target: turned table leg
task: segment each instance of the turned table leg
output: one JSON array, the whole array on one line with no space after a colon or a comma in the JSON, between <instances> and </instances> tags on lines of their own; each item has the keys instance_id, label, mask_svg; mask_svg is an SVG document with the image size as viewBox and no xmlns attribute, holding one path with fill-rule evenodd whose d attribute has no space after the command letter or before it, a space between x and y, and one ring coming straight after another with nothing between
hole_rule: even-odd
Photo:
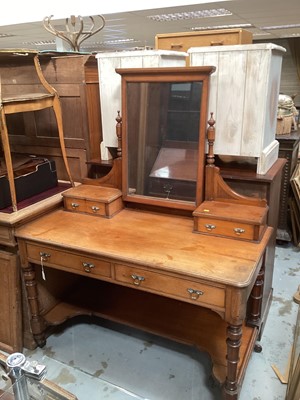
<instances>
[{"instance_id":1,"label":"turned table leg","mask_svg":"<svg viewBox=\"0 0 300 400\"><path fill-rule=\"evenodd\" d=\"M28 263L30 264L26 267L22 267L23 274L27 295L28 302L31 315L31 322L30 320L33 335L36 342L39 347L43 347L46 343L46 341L44 333L45 325L39 311L38 295L37 284L35 277L35 270L32 264Z\"/></svg>"},{"instance_id":2,"label":"turned table leg","mask_svg":"<svg viewBox=\"0 0 300 400\"><path fill-rule=\"evenodd\" d=\"M242 330L242 325L232 326L234 325L229 325L227 329L227 374L223 390L223 398L226 400L237 400L238 396L237 370L239 359L239 352L241 344Z\"/></svg>"},{"instance_id":3,"label":"turned table leg","mask_svg":"<svg viewBox=\"0 0 300 400\"><path fill-rule=\"evenodd\" d=\"M263 265L259 272L255 283L251 292L249 301L250 305L249 307L247 324L248 326L257 327L260 331L261 325L261 311L264 289L264 284L265 270ZM260 343L256 343L254 349L255 352L262 352L262 347Z\"/></svg>"}]
</instances>

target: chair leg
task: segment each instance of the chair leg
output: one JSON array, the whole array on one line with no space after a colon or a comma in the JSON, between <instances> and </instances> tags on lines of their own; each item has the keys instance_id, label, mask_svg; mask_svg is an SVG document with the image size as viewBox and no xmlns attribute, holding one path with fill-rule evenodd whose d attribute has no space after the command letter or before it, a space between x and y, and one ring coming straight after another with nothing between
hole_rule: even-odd
<instances>
[{"instance_id":1,"label":"chair leg","mask_svg":"<svg viewBox=\"0 0 300 400\"><path fill-rule=\"evenodd\" d=\"M16 191L15 187L14 178L13 168L11 155L10 148L8 133L6 122L5 114L3 109L1 106L0 121L0 129L3 148L6 165L8 177L10 191L12 204L12 208L14 212L17 211L17 206Z\"/></svg>"},{"instance_id":2,"label":"chair leg","mask_svg":"<svg viewBox=\"0 0 300 400\"><path fill-rule=\"evenodd\" d=\"M60 143L62 154L63 159L67 174L68 174L69 180L72 186L75 187L74 182L71 175L67 157L64 139L63 128L62 114L61 110L61 106L59 98L55 95L53 105L53 109L56 117L58 129Z\"/></svg>"}]
</instances>

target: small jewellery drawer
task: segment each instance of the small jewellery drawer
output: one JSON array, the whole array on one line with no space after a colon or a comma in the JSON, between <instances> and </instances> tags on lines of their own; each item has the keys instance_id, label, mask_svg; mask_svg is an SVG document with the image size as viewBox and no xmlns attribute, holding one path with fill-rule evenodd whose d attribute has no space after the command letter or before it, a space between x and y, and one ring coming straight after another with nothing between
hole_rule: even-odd
<instances>
[{"instance_id":1,"label":"small jewellery drawer","mask_svg":"<svg viewBox=\"0 0 300 400\"><path fill-rule=\"evenodd\" d=\"M50 247L31 244L27 244L27 255L29 260L39 265L52 266L56 268L72 272L72 270L77 273L88 274L105 277L111 277L111 266L110 262L99 259L81 255L58 250Z\"/></svg>"},{"instance_id":2,"label":"small jewellery drawer","mask_svg":"<svg viewBox=\"0 0 300 400\"><path fill-rule=\"evenodd\" d=\"M196 302L203 305L212 306L223 309L225 306L225 289L220 287L216 287L201 283L162 274L124 265L116 264L115 267L115 277L116 281L123 282L144 290L148 290L163 295L171 295L177 299L192 302Z\"/></svg>"},{"instance_id":3,"label":"small jewellery drawer","mask_svg":"<svg viewBox=\"0 0 300 400\"><path fill-rule=\"evenodd\" d=\"M257 206L218 201L205 201L193 212L194 220L194 231L205 234L257 242L261 239L266 228L266 223L268 208L267 206Z\"/></svg>"},{"instance_id":4,"label":"small jewellery drawer","mask_svg":"<svg viewBox=\"0 0 300 400\"><path fill-rule=\"evenodd\" d=\"M65 208L69 211L84 213L96 214L104 216L105 214L105 205L104 203L100 203L96 201L90 201L85 199L71 198L65 198L64 203Z\"/></svg>"},{"instance_id":5,"label":"small jewellery drawer","mask_svg":"<svg viewBox=\"0 0 300 400\"><path fill-rule=\"evenodd\" d=\"M197 222L197 231L201 233L205 233L227 237L244 239L253 240L255 236L255 231L254 233L255 226L243 223L239 223L226 221L222 221L217 219L202 218L204 219L199 218Z\"/></svg>"},{"instance_id":6,"label":"small jewellery drawer","mask_svg":"<svg viewBox=\"0 0 300 400\"><path fill-rule=\"evenodd\" d=\"M110 218L123 208L122 193L119 189L99 186L83 184L68 190L63 193L64 207L67 211L89 214Z\"/></svg>"}]
</instances>

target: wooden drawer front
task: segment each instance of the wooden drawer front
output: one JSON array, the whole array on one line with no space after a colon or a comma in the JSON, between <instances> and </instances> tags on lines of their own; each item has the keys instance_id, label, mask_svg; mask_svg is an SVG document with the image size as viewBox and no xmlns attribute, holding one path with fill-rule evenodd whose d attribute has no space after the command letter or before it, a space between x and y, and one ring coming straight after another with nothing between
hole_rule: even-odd
<instances>
[{"instance_id":1,"label":"wooden drawer front","mask_svg":"<svg viewBox=\"0 0 300 400\"><path fill-rule=\"evenodd\" d=\"M64 197L64 208L69 211L86 213L86 201L85 199L81 199L71 198Z\"/></svg>"},{"instance_id":2,"label":"wooden drawer front","mask_svg":"<svg viewBox=\"0 0 300 400\"><path fill-rule=\"evenodd\" d=\"M250 240L258 240L260 236L260 226L247 224L234 221L235 222L221 220L212 218L200 218L195 219L195 230L199 232L208 234L241 239Z\"/></svg>"},{"instance_id":3,"label":"wooden drawer front","mask_svg":"<svg viewBox=\"0 0 300 400\"><path fill-rule=\"evenodd\" d=\"M63 269L72 272L73 269L76 273L80 272L83 274L87 274L106 277L111 277L111 264L104 260L87 257L83 255L77 255L73 253L70 253L47 247L38 246L33 244L27 244L27 249L28 259L33 262L39 265L43 264L47 266L47 265L54 266L57 268L61 267Z\"/></svg>"},{"instance_id":4,"label":"wooden drawer front","mask_svg":"<svg viewBox=\"0 0 300 400\"><path fill-rule=\"evenodd\" d=\"M96 215L106 216L106 211L105 204L103 203L98 202L89 200L86 200L86 212L91 214Z\"/></svg>"},{"instance_id":5,"label":"wooden drawer front","mask_svg":"<svg viewBox=\"0 0 300 400\"><path fill-rule=\"evenodd\" d=\"M117 264L115 266L115 280L121 282L126 283L141 289L148 290L163 295L171 295L179 300L183 300L203 305L217 307L223 309L225 306L225 289L218 287L214 287L204 284L161 274L133 267Z\"/></svg>"},{"instance_id":6,"label":"wooden drawer front","mask_svg":"<svg viewBox=\"0 0 300 400\"><path fill-rule=\"evenodd\" d=\"M106 215L105 204L100 202L74 198L66 198L68 197L64 198L64 207L69 211L83 213L87 213L89 214L105 216Z\"/></svg>"},{"instance_id":7,"label":"wooden drawer front","mask_svg":"<svg viewBox=\"0 0 300 400\"><path fill-rule=\"evenodd\" d=\"M180 34L161 35L157 35L156 40L156 48L159 49L171 50L180 51L187 51L190 47L211 46L227 45L242 44L248 44L252 43L252 34L248 32L242 32L238 30L234 32L229 32L225 33L220 31L215 33L206 33L202 32L197 34L184 34L180 36Z\"/></svg>"}]
</instances>

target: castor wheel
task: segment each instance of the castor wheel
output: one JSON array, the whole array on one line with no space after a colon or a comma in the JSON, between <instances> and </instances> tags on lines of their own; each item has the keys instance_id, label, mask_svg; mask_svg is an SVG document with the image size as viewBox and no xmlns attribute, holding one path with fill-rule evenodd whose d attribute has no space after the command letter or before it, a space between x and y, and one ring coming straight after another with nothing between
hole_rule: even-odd
<instances>
[{"instance_id":1,"label":"castor wheel","mask_svg":"<svg viewBox=\"0 0 300 400\"><path fill-rule=\"evenodd\" d=\"M256 343L254 347L254 351L257 353L263 352L262 351L262 346L258 343Z\"/></svg>"}]
</instances>

